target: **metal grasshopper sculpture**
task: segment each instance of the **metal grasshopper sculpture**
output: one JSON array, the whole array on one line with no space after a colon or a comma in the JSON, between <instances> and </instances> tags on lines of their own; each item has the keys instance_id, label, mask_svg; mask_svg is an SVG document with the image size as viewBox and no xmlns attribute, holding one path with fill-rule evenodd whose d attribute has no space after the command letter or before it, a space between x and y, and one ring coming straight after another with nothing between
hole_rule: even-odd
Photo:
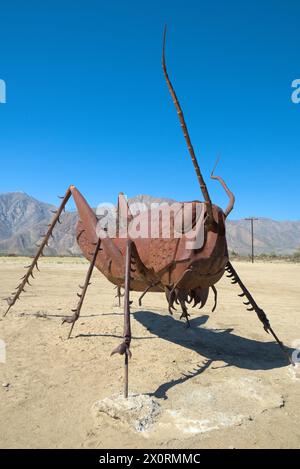
<instances>
[{"instance_id":1,"label":"metal grasshopper sculpture","mask_svg":"<svg viewBox=\"0 0 300 469\"><path fill-rule=\"evenodd\" d=\"M275 334L264 311L259 307L243 283L229 260L225 232L225 220L233 208L235 198L221 177L210 175L219 181L229 197L229 202L225 211L212 203L195 155L181 107L168 75L165 60L165 50L166 28L163 40L162 63L164 75L177 112L190 155L193 163L204 199L202 203L198 201L180 203L184 207L189 207L195 217L197 206L202 208L202 215L198 221L193 220L204 233L203 243L195 249L187 249L188 233L183 233L182 237L175 237L173 233L168 239L159 235L155 238L150 236L132 240L127 229L127 235L121 237L118 229L115 237L99 236L97 229L98 220L95 214L77 188L71 185L68 189L38 249L37 253L12 297L7 299L8 305L7 313L20 297L33 274L34 268L38 269L38 260L47 245L56 224L60 222L60 217L69 199L73 196L80 219L77 226L77 240L83 254L90 264L78 303L71 316L64 318L63 323L71 324L70 337L75 324L79 317L82 306L90 281L94 266L111 282L117 287L120 301L120 289L124 287L124 341L111 353L125 355L125 376L124 395L128 398L128 360L131 355L130 349L131 337L130 312L130 291L142 292L139 303L147 291L165 292L170 314L176 303L181 306L182 314L189 326L187 304L194 302L193 307L200 305L200 309L206 304L210 287L215 297L214 311L217 301L217 292L215 285L226 271L234 284L238 284L241 289L240 296L245 298L249 311L255 311L266 332L271 333L281 348L290 363L292 362L282 343ZM118 199L118 214L129 225L135 221L124 195L120 193ZM174 227L176 215L171 211L169 222ZM159 218L159 211L151 213L151 220ZM140 215L142 220L150 217L146 211Z\"/></svg>"}]
</instances>

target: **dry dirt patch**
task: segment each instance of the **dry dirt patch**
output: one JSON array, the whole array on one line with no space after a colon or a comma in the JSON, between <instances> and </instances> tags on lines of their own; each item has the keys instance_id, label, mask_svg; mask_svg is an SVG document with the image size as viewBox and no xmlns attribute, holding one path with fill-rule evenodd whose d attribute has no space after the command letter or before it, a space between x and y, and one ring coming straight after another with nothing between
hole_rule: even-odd
<instances>
[{"instance_id":1,"label":"dry dirt patch","mask_svg":"<svg viewBox=\"0 0 300 469\"><path fill-rule=\"evenodd\" d=\"M118 423L116 419L111 423L97 419L93 410L95 403L121 393L123 386L123 358L109 356L122 337L122 312L115 302L113 286L96 271L80 319L75 327L73 338L67 342L68 325L61 325L61 318L75 306L77 288L84 278L88 265L82 260L42 259L41 272L22 300L0 324L0 339L6 343L6 363L0 363L0 447L86 447L180 447L192 448L203 447L300 447L299 375L287 365L278 347L264 331L254 314L246 311L237 295L239 289L224 278L218 283L219 303L215 313L210 312L213 302L211 298L204 310L191 310L192 328L188 331L176 312L173 318L168 315L164 295L148 293L142 307L138 309L137 294L133 294L132 323L133 336L132 347L133 358L130 363L130 392L139 396L147 396L159 405L159 412L152 414L150 423L143 431ZM236 262L234 265L259 304L265 309L275 330L292 350L294 341L300 338L299 311L300 297L299 290L300 266L296 264L259 263L255 264ZM13 290L23 273L23 259L0 258L0 295L2 299ZM5 311L5 304L1 303L0 314Z\"/></svg>"}]
</instances>

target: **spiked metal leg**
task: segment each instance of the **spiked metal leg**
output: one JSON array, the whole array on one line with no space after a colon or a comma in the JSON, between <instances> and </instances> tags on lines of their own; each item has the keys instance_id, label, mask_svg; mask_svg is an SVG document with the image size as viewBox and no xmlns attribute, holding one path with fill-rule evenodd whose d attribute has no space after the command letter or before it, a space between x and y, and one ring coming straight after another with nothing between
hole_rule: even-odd
<instances>
[{"instance_id":1,"label":"spiked metal leg","mask_svg":"<svg viewBox=\"0 0 300 469\"><path fill-rule=\"evenodd\" d=\"M118 304L120 308L121 305L121 298L124 297L124 294L121 293L121 288L120 286L116 286L115 288L117 291L117 295L116 293L115 298L118 298Z\"/></svg>"},{"instance_id":2,"label":"spiked metal leg","mask_svg":"<svg viewBox=\"0 0 300 469\"><path fill-rule=\"evenodd\" d=\"M180 301L180 304L182 309L182 313L180 317L180 319L185 318L187 323L187 326L190 327L189 314L187 308L185 304L185 301Z\"/></svg>"},{"instance_id":3,"label":"spiked metal leg","mask_svg":"<svg viewBox=\"0 0 300 469\"><path fill-rule=\"evenodd\" d=\"M262 323L265 331L268 333L270 332L280 347L285 356L288 360L290 364L295 365L287 352L283 343L279 339L271 327L268 319L265 313L257 304L250 293L241 280L238 275L229 260L225 268L228 273L230 274L226 276L232 279L232 285L237 283L240 287L243 292L237 296L243 297L245 296L248 302L243 302L246 306L250 306L250 308L247 308L247 311L255 311L259 319Z\"/></svg>"},{"instance_id":4,"label":"spiked metal leg","mask_svg":"<svg viewBox=\"0 0 300 469\"><path fill-rule=\"evenodd\" d=\"M121 355L125 355L124 382L124 397L128 399L128 362L131 355L130 347L131 339L130 309L130 285L131 275L132 249L132 241L128 240L127 242L126 251L125 278L124 308L124 339L122 343L116 348L112 351L111 356L117 353Z\"/></svg>"},{"instance_id":5,"label":"spiked metal leg","mask_svg":"<svg viewBox=\"0 0 300 469\"><path fill-rule=\"evenodd\" d=\"M211 287L214 293L214 305L212 309L212 312L214 312L217 306L217 290L215 286L213 284Z\"/></svg>"},{"instance_id":6,"label":"spiked metal leg","mask_svg":"<svg viewBox=\"0 0 300 469\"><path fill-rule=\"evenodd\" d=\"M160 280L156 282L151 284L147 287L139 298L138 302L140 307L141 305L142 307L142 301L143 297L147 294L146 293L156 286L160 283Z\"/></svg>"},{"instance_id":7,"label":"spiked metal leg","mask_svg":"<svg viewBox=\"0 0 300 469\"><path fill-rule=\"evenodd\" d=\"M165 293L168 303L168 310L171 315L173 315L173 313L172 309L176 311L176 308L174 307L175 295L175 291L170 287L165 287Z\"/></svg>"},{"instance_id":8,"label":"spiked metal leg","mask_svg":"<svg viewBox=\"0 0 300 469\"><path fill-rule=\"evenodd\" d=\"M25 267L28 269L26 274L21 278L21 282L16 289L17 291L11 295L14 296L7 298L8 308L4 314L4 318L11 308L20 297L21 293L25 291L25 285L31 285L29 282L30 277L34 278L33 271L35 267L39 271L38 265L38 261L39 257L43 255L43 251L46 246L48 246L48 242L50 237L54 237L52 233L54 228L57 223L60 223L60 217L71 195L71 189L69 188L66 193L65 196L61 197L63 199L61 204L58 210L53 212L55 215L52 221L48 226L48 229L41 243L38 247L38 251L31 264Z\"/></svg>"},{"instance_id":9,"label":"spiked metal leg","mask_svg":"<svg viewBox=\"0 0 300 469\"><path fill-rule=\"evenodd\" d=\"M68 339L70 338L76 321L78 320L88 287L90 285L90 281L97 257L98 253L100 250L101 241L100 238L99 238L94 251L92 260L91 260L89 268L86 277L84 285L79 287L83 290L82 291L81 293L76 293L79 298L79 300L76 308L71 311L75 314L69 317L65 317L62 322L62 324L67 323L71 324L71 327L68 335Z\"/></svg>"}]
</instances>

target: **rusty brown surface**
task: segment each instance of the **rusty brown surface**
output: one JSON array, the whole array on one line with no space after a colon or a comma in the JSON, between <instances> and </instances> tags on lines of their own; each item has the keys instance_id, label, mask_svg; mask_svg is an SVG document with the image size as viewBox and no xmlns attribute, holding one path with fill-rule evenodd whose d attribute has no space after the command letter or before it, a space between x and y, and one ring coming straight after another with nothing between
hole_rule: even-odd
<instances>
[{"instance_id":1,"label":"rusty brown surface","mask_svg":"<svg viewBox=\"0 0 300 469\"><path fill-rule=\"evenodd\" d=\"M125 368L127 375L125 395L128 395L128 366L129 348L131 337L129 308L130 304L129 295L131 290L143 292L140 299L149 291L165 292L170 314L178 305L182 311L182 316L188 322L188 305L201 308L205 306L211 288L215 299L214 310L216 306L217 292L215 285L227 270L234 283L238 283L249 304L263 324L266 331L271 333L285 353L285 349L274 332L264 312L255 302L229 261L226 237L225 219L234 207L234 196L220 176L211 175L213 179L218 179L229 197L229 203L225 211L212 203L194 151L181 107L167 72L165 58L165 30L164 35L162 63L165 78L175 106L184 136L197 176L204 201L180 202L178 206L192 207L193 212L197 213L196 207L201 206L201 215L196 230L198 234L202 229L204 234L201 244L193 249L187 247L188 233L183 233L180 238L175 235L175 227L180 227L180 212L170 211L169 218L162 221L171 227L170 237L164 237L160 231L153 237L150 223L156 223L160 216L159 209L153 211L149 210L137 215L132 214L123 193L118 194L117 213L121 215L117 225L117 233L115 237L106 236L97 229L98 220L94 212L77 188L70 186L33 260L15 293L7 300L9 305L5 315L19 298L33 273L38 261L67 202L72 194L77 208L80 220L77 227L77 240L83 254L90 262L90 266L83 289L84 293L72 317L64 319L73 325L79 314L94 265L111 282L117 286L120 300L120 287L125 288L124 329L124 342L119 346L118 353L125 353ZM135 239L130 234L130 229L136 222L148 220L149 224L148 235ZM126 221L127 231L120 236L121 226Z\"/></svg>"}]
</instances>

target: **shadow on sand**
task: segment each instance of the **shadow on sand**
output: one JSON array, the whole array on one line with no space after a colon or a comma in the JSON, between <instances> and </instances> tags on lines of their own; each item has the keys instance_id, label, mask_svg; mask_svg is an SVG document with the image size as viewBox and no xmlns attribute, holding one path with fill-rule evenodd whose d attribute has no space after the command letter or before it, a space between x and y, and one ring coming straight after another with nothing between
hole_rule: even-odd
<instances>
[{"instance_id":1,"label":"shadow on sand","mask_svg":"<svg viewBox=\"0 0 300 469\"><path fill-rule=\"evenodd\" d=\"M163 339L186 348L186 349L195 351L207 359L204 364L189 374L185 375L179 379L170 381L161 385L152 395L158 398L167 399L166 392L172 387L198 375L205 371L210 366L213 361L220 360L225 362L226 366L235 366L239 368L251 370L268 370L288 366L289 364L283 355L277 343L272 341L268 342L262 342L252 339L245 338L234 334L232 328L226 329L213 329L201 328L200 326L206 323L209 317L207 314L190 320L191 327L187 328L183 321L177 320L174 317L161 315L150 311L138 311L133 314L136 320L145 327L153 334ZM287 351L291 355L294 350L287 347Z\"/></svg>"},{"instance_id":2,"label":"shadow on sand","mask_svg":"<svg viewBox=\"0 0 300 469\"><path fill-rule=\"evenodd\" d=\"M204 315L190 320L191 327L187 328L183 321L177 320L171 316L165 316L149 311L138 311L133 314L136 320L149 330L153 334L168 341L197 352L202 356L210 360L221 360L230 365L245 369L254 370L266 370L288 366L289 364L275 341L263 342L239 336L233 333L233 328L224 329L211 329L198 327L207 322L209 315ZM290 355L295 350L287 347L287 351ZM260 324L258 323L258 332L260 329ZM266 333L262 329L262 336Z\"/></svg>"}]
</instances>

